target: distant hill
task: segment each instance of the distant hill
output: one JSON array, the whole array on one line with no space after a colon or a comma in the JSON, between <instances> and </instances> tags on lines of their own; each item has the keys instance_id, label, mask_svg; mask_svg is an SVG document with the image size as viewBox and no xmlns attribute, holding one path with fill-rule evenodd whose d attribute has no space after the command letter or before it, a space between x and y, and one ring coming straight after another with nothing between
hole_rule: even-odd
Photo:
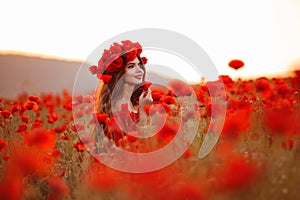
<instances>
[{"instance_id":1,"label":"distant hill","mask_svg":"<svg viewBox=\"0 0 300 200\"><path fill-rule=\"evenodd\" d=\"M83 93L95 89L98 81L96 77L91 75L88 71L89 64L78 61L69 61L61 59L57 59L44 57L21 55L7 54L0 54L0 67L1 71L0 82L0 96L12 98L23 92L27 92L30 94L36 94L52 92L55 93L60 93L65 89L72 92L75 82L76 84L76 92ZM147 74L147 79L153 82L167 84L171 79L165 76L158 75L149 71ZM78 72L80 75L76 78ZM81 64L83 68L80 68Z\"/></svg>"},{"instance_id":2,"label":"distant hill","mask_svg":"<svg viewBox=\"0 0 300 200\"><path fill-rule=\"evenodd\" d=\"M51 92L58 93L65 89L71 91L73 86L74 80L77 72L82 62L74 62L55 59L38 57L17 55L0 55L0 65L1 71L0 88L0 92L1 96L8 97L14 97L18 94L24 91L33 94L38 94L42 92Z\"/></svg>"}]
</instances>

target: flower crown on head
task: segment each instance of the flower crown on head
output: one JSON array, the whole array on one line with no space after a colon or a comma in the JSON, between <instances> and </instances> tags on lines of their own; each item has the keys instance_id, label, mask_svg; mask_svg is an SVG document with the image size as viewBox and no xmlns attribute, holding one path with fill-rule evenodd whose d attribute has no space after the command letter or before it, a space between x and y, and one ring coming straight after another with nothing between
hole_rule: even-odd
<instances>
[{"instance_id":1,"label":"flower crown on head","mask_svg":"<svg viewBox=\"0 0 300 200\"><path fill-rule=\"evenodd\" d=\"M133 61L138 55L140 58L140 55L142 51L142 47L138 42L134 43L129 40L124 40L126 41L121 41L122 44L114 43L110 46L109 50L105 49L102 56L98 62L98 66L93 65L89 67L89 71L94 75L96 74L98 78L104 82L105 83L109 82L111 78L111 73L119 71L124 67L123 64L125 61L128 62ZM141 57L142 64L144 65L148 62L146 57Z\"/></svg>"}]
</instances>

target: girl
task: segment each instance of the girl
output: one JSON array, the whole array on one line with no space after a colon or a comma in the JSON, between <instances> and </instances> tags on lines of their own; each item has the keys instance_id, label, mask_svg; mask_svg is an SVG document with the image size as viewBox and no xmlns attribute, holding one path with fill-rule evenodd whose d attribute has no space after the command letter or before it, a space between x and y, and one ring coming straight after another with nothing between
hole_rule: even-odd
<instances>
[{"instance_id":1,"label":"girl","mask_svg":"<svg viewBox=\"0 0 300 200\"><path fill-rule=\"evenodd\" d=\"M103 123L103 129L105 134L116 142L125 135L127 131L133 131L137 124L140 127L147 126L148 122L148 118L146 113L144 107L152 103L152 98L149 86L152 84L144 82L146 73L145 66L147 59L139 55L142 53L142 46L138 43L134 43L128 40L120 42L122 44L114 43L108 50L104 50L103 54L99 61L96 69L94 69L96 75L101 80L95 94L95 112L98 114L107 115L110 119L109 124Z\"/></svg>"}]
</instances>

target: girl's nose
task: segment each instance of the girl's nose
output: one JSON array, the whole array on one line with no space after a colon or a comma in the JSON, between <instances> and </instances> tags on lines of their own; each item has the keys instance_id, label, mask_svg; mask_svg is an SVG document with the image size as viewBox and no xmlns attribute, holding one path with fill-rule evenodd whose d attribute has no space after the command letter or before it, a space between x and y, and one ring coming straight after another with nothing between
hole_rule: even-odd
<instances>
[{"instance_id":1,"label":"girl's nose","mask_svg":"<svg viewBox=\"0 0 300 200\"><path fill-rule=\"evenodd\" d=\"M141 72L144 73L143 68L142 70L141 66L137 66L136 70L137 72Z\"/></svg>"}]
</instances>

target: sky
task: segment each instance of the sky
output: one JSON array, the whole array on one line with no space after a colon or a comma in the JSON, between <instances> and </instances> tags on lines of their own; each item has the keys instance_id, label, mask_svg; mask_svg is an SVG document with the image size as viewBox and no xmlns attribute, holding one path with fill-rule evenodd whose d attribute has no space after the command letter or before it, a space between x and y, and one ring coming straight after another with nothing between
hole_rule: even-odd
<instances>
[{"instance_id":1,"label":"sky","mask_svg":"<svg viewBox=\"0 0 300 200\"><path fill-rule=\"evenodd\" d=\"M0 20L1 24L0 39L0 51L18 51L69 59L84 60L102 43L118 34L140 28L158 28L172 30L188 37L202 47L216 66L220 74L228 74L234 78L241 77L262 76L276 74L282 75L291 70L291 66L300 61L300 0L228 0L224 1L220 0L191 0L187 1L177 0L160 0L142 1L138 0L82 1L35 1L31 0L23 1L9 0L11 1L0 1ZM245 64L244 68L236 71L228 67L228 61L237 58L243 60ZM191 73L185 73L186 77L194 79Z\"/></svg>"}]
</instances>

